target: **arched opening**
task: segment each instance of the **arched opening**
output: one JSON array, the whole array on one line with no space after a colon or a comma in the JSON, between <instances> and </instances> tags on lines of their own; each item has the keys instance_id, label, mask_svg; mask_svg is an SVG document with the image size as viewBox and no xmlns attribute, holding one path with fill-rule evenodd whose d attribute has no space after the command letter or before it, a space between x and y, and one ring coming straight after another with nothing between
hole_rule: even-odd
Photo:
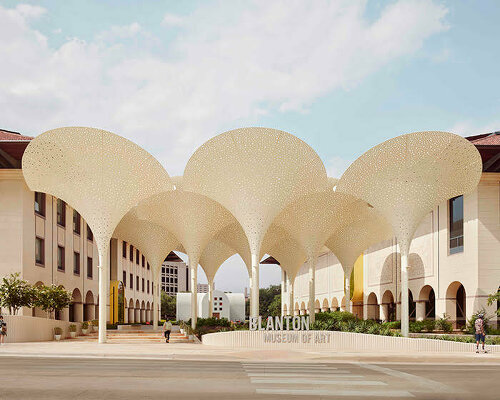
<instances>
[{"instance_id":1,"label":"arched opening","mask_svg":"<svg viewBox=\"0 0 500 400\"><path fill-rule=\"evenodd\" d=\"M146 322L151 322L151 318L150 305L149 300L146 304Z\"/></svg>"},{"instance_id":2,"label":"arched opening","mask_svg":"<svg viewBox=\"0 0 500 400\"><path fill-rule=\"evenodd\" d=\"M140 303L138 299L137 299L135 304L135 308L134 321L135 323L139 323L141 322L140 307Z\"/></svg>"},{"instance_id":3,"label":"arched opening","mask_svg":"<svg viewBox=\"0 0 500 400\"><path fill-rule=\"evenodd\" d=\"M456 281L451 283L448 287L446 294L446 313L454 324L456 328L460 328L464 326L466 322L466 292L464 286L460 282Z\"/></svg>"},{"instance_id":4,"label":"arched opening","mask_svg":"<svg viewBox=\"0 0 500 400\"><path fill-rule=\"evenodd\" d=\"M325 312L329 311L329 308L328 299L325 298L323 301L322 307L322 311Z\"/></svg>"},{"instance_id":5,"label":"arched opening","mask_svg":"<svg viewBox=\"0 0 500 400\"><path fill-rule=\"evenodd\" d=\"M332 298L330 307L330 311L338 311L339 309L338 302L337 298L333 297L335 298Z\"/></svg>"},{"instance_id":6,"label":"arched opening","mask_svg":"<svg viewBox=\"0 0 500 400\"><path fill-rule=\"evenodd\" d=\"M411 290L408 290L409 304L409 311L408 309L409 316L409 320L411 321L415 321L416 319L416 304L413 297Z\"/></svg>"},{"instance_id":7,"label":"arched opening","mask_svg":"<svg viewBox=\"0 0 500 400\"><path fill-rule=\"evenodd\" d=\"M69 314L69 321L72 322L81 322L83 318L83 308L82 297L80 292L78 288L74 288L72 295L72 301L68 308Z\"/></svg>"},{"instance_id":8,"label":"arched opening","mask_svg":"<svg viewBox=\"0 0 500 400\"><path fill-rule=\"evenodd\" d=\"M435 319L435 293L433 289L430 285L426 285L421 289L418 300L417 304L416 315L417 320L431 319Z\"/></svg>"},{"instance_id":9,"label":"arched opening","mask_svg":"<svg viewBox=\"0 0 500 400\"><path fill-rule=\"evenodd\" d=\"M344 295L341 301L341 305L340 307L341 311L346 311L346 306L345 297Z\"/></svg>"},{"instance_id":10,"label":"arched opening","mask_svg":"<svg viewBox=\"0 0 500 400\"><path fill-rule=\"evenodd\" d=\"M314 305L314 312L317 313L321 310L320 301L317 299L316 298Z\"/></svg>"},{"instance_id":11,"label":"arched opening","mask_svg":"<svg viewBox=\"0 0 500 400\"><path fill-rule=\"evenodd\" d=\"M382 313L381 318L384 321L395 321L396 319L396 306L392 292L390 290L386 290L383 295L382 298L381 309Z\"/></svg>"},{"instance_id":12,"label":"arched opening","mask_svg":"<svg viewBox=\"0 0 500 400\"><path fill-rule=\"evenodd\" d=\"M298 316L300 314L300 310L299 305L296 301L294 309L294 316Z\"/></svg>"},{"instance_id":13,"label":"arched opening","mask_svg":"<svg viewBox=\"0 0 500 400\"><path fill-rule=\"evenodd\" d=\"M142 323L146 322L145 313L146 312L145 305L145 301L143 300L141 304L140 315L140 322Z\"/></svg>"},{"instance_id":14,"label":"arched opening","mask_svg":"<svg viewBox=\"0 0 500 400\"><path fill-rule=\"evenodd\" d=\"M95 310L94 297L93 293L89 290L86 294L85 298L84 309L84 320L86 321L90 321L94 319L95 319L94 312L95 314Z\"/></svg>"},{"instance_id":15,"label":"arched opening","mask_svg":"<svg viewBox=\"0 0 500 400\"><path fill-rule=\"evenodd\" d=\"M130 299L128 307L128 323L134 323L135 321L134 304L133 299Z\"/></svg>"},{"instance_id":16,"label":"arched opening","mask_svg":"<svg viewBox=\"0 0 500 400\"><path fill-rule=\"evenodd\" d=\"M380 318L380 310L376 294L373 292L371 293L370 293L367 299L367 319L370 319L378 321Z\"/></svg>"},{"instance_id":17,"label":"arched opening","mask_svg":"<svg viewBox=\"0 0 500 400\"><path fill-rule=\"evenodd\" d=\"M300 308L300 315L305 315L306 313L306 307L304 302L302 302Z\"/></svg>"}]
</instances>

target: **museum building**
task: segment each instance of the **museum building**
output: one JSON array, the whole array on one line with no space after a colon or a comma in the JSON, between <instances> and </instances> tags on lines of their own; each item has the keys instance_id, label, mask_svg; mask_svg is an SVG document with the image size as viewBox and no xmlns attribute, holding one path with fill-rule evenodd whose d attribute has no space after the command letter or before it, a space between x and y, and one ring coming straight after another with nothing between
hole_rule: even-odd
<instances>
[{"instance_id":1,"label":"museum building","mask_svg":"<svg viewBox=\"0 0 500 400\"><path fill-rule=\"evenodd\" d=\"M411 244L409 259L409 319L418 320L440 318L445 314L458 326L462 326L473 313L484 308L493 321L497 320L495 312L500 305L486 306L487 296L500 289L500 132L466 137L476 147L481 155L483 166L483 171L479 185L472 193L450 199L436 207L421 223ZM351 276L351 288L352 312L360 317L385 321L400 320L401 288L401 258L397 242L394 238L369 247L357 260ZM316 284L315 311L345 310L344 281L344 272L338 260L333 253L325 249L318 258L316 269ZM308 301L308 266L305 262L295 280L293 306L286 301L289 297L282 296L282 307L284 314L293 307L293 315L306 314ZM284 293L288 292L286 274L283 274L282 285Z\"/></svg>"}]
</instances>

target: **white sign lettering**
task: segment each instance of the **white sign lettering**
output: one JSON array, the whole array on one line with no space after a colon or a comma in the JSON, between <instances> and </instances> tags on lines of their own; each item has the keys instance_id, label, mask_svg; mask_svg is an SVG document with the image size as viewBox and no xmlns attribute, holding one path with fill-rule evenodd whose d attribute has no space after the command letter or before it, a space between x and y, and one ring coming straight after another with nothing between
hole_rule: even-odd
<instances>
[{"instance_id":1,"label":"white sign lettering","mask_svg":"<svg viewBox=\"0 0 500 400\"><path fill-rule=\"evenodd\" d=\"M268 317L264 328L262 321L262 317L260 316L258 317L251 317L249 323L249 329L252 331L260 330L265 331L281 331L285 330L304 331L308 331L310 328L310 321L309 316L297 316L293 317L289 316L284 316Z\"/></svg>"}]
</instances>

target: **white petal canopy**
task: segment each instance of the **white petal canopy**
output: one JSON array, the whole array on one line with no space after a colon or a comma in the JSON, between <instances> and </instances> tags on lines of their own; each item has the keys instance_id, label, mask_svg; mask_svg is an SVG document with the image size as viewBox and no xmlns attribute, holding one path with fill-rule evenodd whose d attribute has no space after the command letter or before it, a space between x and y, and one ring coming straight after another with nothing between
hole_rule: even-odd
<instances>
[{"instance_id":1,"label":"white petal canopy","mask_svg":"<svg viewBox=\"0 0 500 400\"><path fill-rule=\"evenodd\" d=\"M163 167L154 157L134 143L120 136L104 130L84 127L67 127L48 131L34 138L27 147L22 160L24 177L30 190L48 193L65 201L78 211L90 226L101 251L104 242L108 242L121 219L129 210L143 199L159 192L173 189L169 175Z\"/></svg>"}]
</instances>

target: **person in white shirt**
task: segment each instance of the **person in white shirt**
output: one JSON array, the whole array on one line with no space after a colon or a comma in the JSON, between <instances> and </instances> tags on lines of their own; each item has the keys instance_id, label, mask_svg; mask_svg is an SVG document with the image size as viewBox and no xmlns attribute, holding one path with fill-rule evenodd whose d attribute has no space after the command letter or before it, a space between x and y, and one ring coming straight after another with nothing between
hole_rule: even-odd
<instances>
[{"instance_id":1,"label":"person in white shirt","mask_svg":"<svg viewBox=\"0 0 500 400\"><path fill-rule=\"evenodd\" d=\"M163 325L163 334L166 340L166 343L169 343L170 335L172 328L172 324L170 321L166 320Z\"/></svg>"}]
</instances>

